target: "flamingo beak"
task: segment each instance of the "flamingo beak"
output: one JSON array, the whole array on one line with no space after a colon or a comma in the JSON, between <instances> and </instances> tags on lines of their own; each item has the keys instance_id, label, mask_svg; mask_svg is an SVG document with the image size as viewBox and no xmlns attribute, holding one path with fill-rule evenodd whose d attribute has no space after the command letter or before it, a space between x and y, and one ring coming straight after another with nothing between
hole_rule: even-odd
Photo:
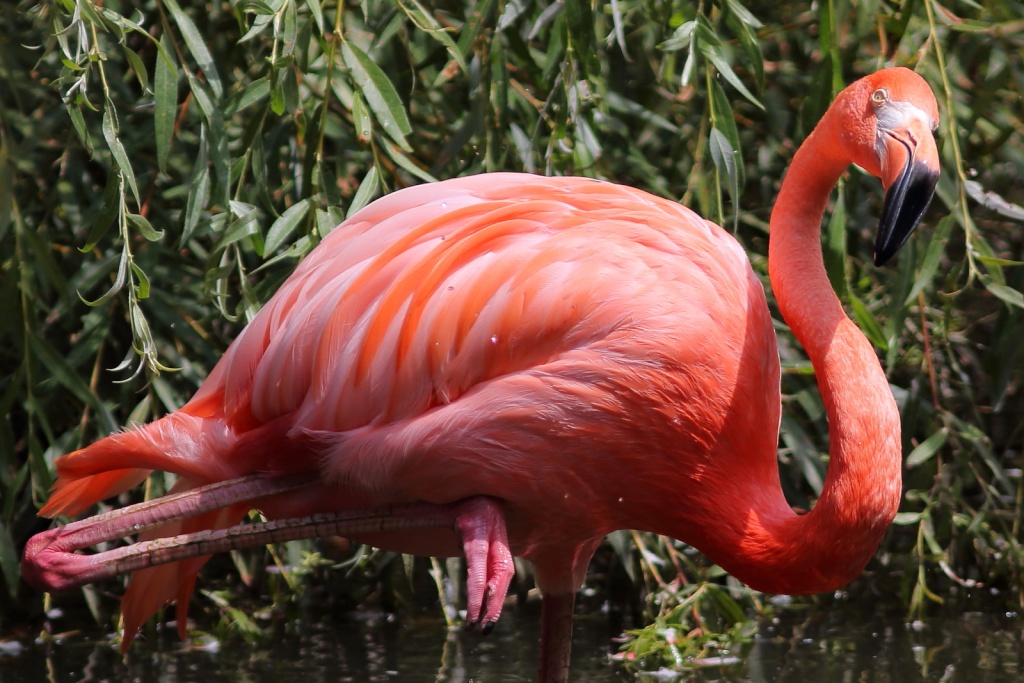
<instances>
[{"instance_id":1,"label":"flamingo beak","mask_svg":"<svg viewBox=\"0 0 1024 683\"><path fill-rule=\"evenodd\" d=\"M892 130L879 129L880 138L882 181L886 192L874 249L874 262L877 267L883 265L897 252L910 236L921 219L931 200L939 177L938 153L934 137L926 122L917 117L908 117L904 124Z\"/></svg>"}]
</instances>

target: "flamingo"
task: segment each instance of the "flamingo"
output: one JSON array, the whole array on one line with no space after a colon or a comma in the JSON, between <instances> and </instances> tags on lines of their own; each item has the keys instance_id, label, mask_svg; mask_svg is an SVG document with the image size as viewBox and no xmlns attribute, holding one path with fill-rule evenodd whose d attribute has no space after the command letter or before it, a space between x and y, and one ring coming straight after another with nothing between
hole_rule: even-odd
<instances>
[{"instance_id":1,"label":"flamingo","mask_svg":"<svg viewBox=\"0 0 1024 683\"><path fill-rule=\"evenodd\" d=\"M574 598L596 546L613 529L642 529L683 540L759 592L802 594L834 590L861 573L895 514L901 495L900 415L875 352L846 314L826 278L820 247L820 224L831 190L851 162L880 178L886 193L873 254L877 266L889 261L918 224L933 194L938 174L936 99L924 80L909 69L891 68L866 76L843 90L791 161L770 221L769 274L781 313L813 363L830 425L830 457L824 489L810 513L794 512L782 495L776 457L781 407L779 357L763 289L735 238L683 206L636 189L590 179L495 172L399 190L359 211L326 236L236 339L192 399L181 409L144 426L112 435L58 459L56 485L41 515L78 515L98 501L132 488L157 469L179 477L169 496L51 529L29 540L21 569L28 582L51 592L134 571L122 603L125 649L145 619L176 598L180 630L199 567L218 550L335 533L401 553L466 557L468 623L489 631L500 615L517 556L530 561L543 599L538 681L567 681ZM75 551L140 532L138 543L88 555ZM266 522L241 524L251 509L262 510Z\"/></svg>"}]
</instances>

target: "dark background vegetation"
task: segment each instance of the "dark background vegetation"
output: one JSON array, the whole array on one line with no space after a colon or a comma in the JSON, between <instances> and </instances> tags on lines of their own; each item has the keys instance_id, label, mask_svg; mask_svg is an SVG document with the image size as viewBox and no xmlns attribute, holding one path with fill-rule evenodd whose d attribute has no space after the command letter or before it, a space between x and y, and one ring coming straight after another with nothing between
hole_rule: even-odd
<instances>
[{"instance_id":1,"label":"dark background vegetation","mask_svg":"<svg viewBox=\"0 0 1024 683\"><path fill-rule=\"evenodd\" d=\"M895 608L916 615L985 598L1014 611L1024 605L1022 523L1024 237L1024 4L1011 0L825 0L795 3L673 0L481 0L477 2L258 0L180 3L176 0L8 2L0 9L0 380L0 632L39 626L46 601L18 580L19 553L27 537L46 526L34 513L47 497L55 457L131 423L150 420L185 403L238 331L317 241L347 215L387 191L435 179L500 170L603 177L682 201L734 232L764 276L768 215L788 159L837 91L858 76L893 63L915 68L931 83L940 103L943 176L925 223L891 267L873 269L869 251L882 197L876 180L852 170L838 193L822 239L830 274L850 313L877 346L903 413L906 460L902 511L868 572L850 591L886 595ZM599 555L592 582L633 606L649 595L647 617L710 638L722 630L741 638L745 618L766 604L677 543L621 531ZM342 585L349 604L402 605L410 585L457 580L458 566L341 549L331 555L308 543L212 564L205 580L213 583L239 569L246 582L284 604L314 581ZM786 403L779 455L787 493L795 505L812 505L826 467L827 427L808 363L780 322ZM193 610L246 626L237 592L208 593ZM110 586L56 598L62 604L87 603L97 619L109 621L116 604ZM665 648L654 628L633 641L637 654L654 656ZM284 566L284 579L262 576L263 566Z\"/></svg>"}]
</instances>

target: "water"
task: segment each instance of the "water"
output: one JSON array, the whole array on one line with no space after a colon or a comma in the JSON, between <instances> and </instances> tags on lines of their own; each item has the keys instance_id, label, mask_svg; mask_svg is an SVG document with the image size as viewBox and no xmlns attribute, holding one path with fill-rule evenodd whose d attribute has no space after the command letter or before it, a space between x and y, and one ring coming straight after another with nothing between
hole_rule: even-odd
<instances>
[{"instance_id":1,"label":"water","mask_svg":"<svg viewBox=\"0 0 1024 683\"><path fill-rule=\"evenodd\" d=\"M896 615L865 614L864 607L848 606L842 608L789 616L762 624L757 638L746 659L743 676L735 679L754 682L803 683L807 682L866 683L940 682L945 683L1020 683L1024 678L1024 621L1016 615L985 614L973 612L931 618L922 622L908 622Z\"/></svg>"},{"instance_id":2,"label":"water","mask_svg":"<svg viewBox=\"0 0 1024 683\"><path fill-rule=\"evenodd\" d=\"M98 635L71 635L51 644L0 645L0 683L104 681L135 681L167 683L234 681L288 683L292 682L391 681L460 683L533 681L539 613L533 607L510 611L490 636L448 630L436 618L390 617L382 614L326 615L312 623L281 623L260 645L207 641L206 648L183 645L170 633L135 642L128 657L122 658L109 640ZM911 624L896 616L875 614L855 605L832 606L826 609L800 610L761 620L758 634L733 665L697 667L681 674L641 674L636 681L823 683L1018 683L1024 679L1024 621L1015 615L964 613ZM572 680L598 683L635 680L610 658L615 648L607 615L578 617L574 641Z\"/></svg>"}]
</instances>

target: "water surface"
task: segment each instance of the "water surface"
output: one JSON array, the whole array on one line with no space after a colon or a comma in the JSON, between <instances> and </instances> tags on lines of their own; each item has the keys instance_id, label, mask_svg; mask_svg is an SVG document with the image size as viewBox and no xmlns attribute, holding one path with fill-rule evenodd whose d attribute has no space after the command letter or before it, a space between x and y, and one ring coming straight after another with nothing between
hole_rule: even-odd
<instances>
[{"instance_id":1,"label":"water surface","mask_svg":"<svg viewBox=\"0 0 1024 683\"><path fill-rule=\"evenodd\" d=\"M107 681L136 681L168 683L235 681L289 683L368 681L446 682L533 681L535 670L539 612L534 606L510 611L490 636L447 629L438 618L392 617L381 613L330 615L303 623L280 624L273 636L255 645L209 639L197 646L181 644L171 632L135 642L128 657L121 657L111 639L100 634L68 636L55 643L7 643L0 647L0 683ZM1024 620L1014 614L969 612L910 623L897 616L879 615L861 605L833 605L826 609L801 609L760 620L757 635L730 664L695 667L682 673L658 672L632 676L613 660L615 634L607 615L580 616L576 623L573 658L573 681L632 681L847 683L1018 683L1024 679Z\"/></svg>"}]
</instances>

